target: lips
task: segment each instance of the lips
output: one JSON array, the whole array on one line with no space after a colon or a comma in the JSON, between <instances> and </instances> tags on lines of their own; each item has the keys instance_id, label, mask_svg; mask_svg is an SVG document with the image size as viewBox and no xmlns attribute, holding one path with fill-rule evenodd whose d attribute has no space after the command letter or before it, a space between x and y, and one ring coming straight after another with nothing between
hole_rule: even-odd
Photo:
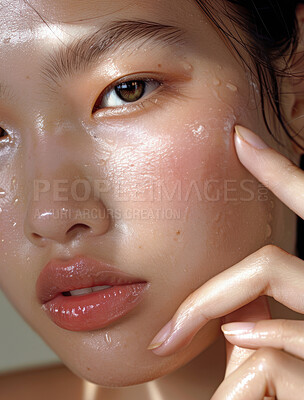
<instances>
[{"instance_id":1,"label":"lips","mask_svg":"<svg viewBox=\"0 0 304 400\"><path fill-rule=\"evenodd\" d=\"M76 331L80 331L100 329L127 314L143 300L143 294L149 286L147 282L121 271L115 267L92 258L79 255L70 260L64 261L56 259L48 263L39 275L36 285L36 293L43 309L55 324L65 329ZM78 292L79 289L94 288L93 290L84 290ZM109 288L97 288L105 286ZM71 296L69 292L76 295Z\"/></svg>"}]
</instances>

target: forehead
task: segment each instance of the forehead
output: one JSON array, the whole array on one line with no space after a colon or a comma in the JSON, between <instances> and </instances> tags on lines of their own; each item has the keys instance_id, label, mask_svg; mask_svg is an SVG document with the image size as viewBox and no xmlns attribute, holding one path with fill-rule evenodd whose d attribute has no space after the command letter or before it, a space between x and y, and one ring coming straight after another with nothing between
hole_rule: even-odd
<instances>
[{"instance_id":1,"label":"forehead","mask_svg":"<svg viewBox=\"0 0 304 400\"><path fill-rule=\"evenodd\" d=\"M166 18L169 20L185 17L185 12L192 16L193 11L199 12L195 0L101 0L21 0L17 1L5 0L0 0L0 17L3 22L10 20L15 20L14 26L19 26L23 25L25 29L31 27L45 19L50 23L85 24L92 24L99 19L105 19L112 18L118 15L130 15L148 13L150 17ZM7 23L3 27L7 30L11 24Z\"/></svg>"},{"instance_id":2,"label":"forehead","mask_svg":"<svg viewBox=\"0 0 304 400\"><path fill-rule=\"evenodd\" d=\"M202 17L202 13L197 6L194 0L115 0L29 0L20 0L16 1L6 0L0 0L0 42L1 54L5 57L7 66L12 62L14 63L14 73L17 74L18 64L18 57L24 66L28 59L34 67L36 55L41 58L46 54L52 53L54 49L69 43L77 36L94 31L113 21L121 19L145 19L165 24L179 26L186 30L191 30L196 19ZM9 67L2 65L0 72L9 73Z\"/></svg>"},{"instance_id":3,"label":"forehead","mask_svg":"<svg viewBox=\"0 0 304 400\"><path fill-rule=\"evenodd\" d=\"M171 25L177 25L191 31L194 26L195 21L203 15L194 0L110 0L21 0L16 1L6 0L0 0L0 46L2 55L6 57L26 54L32 56L39 53L51 52L53 48L72 41L74 37L86 32L92 31L118 19L145 19Z\"/></svg>"},{"instance_id":4,"label":"forehead","mask_svg":"<svg viewBox=\"0 0 304 400\"><path fill-rule=\"evenodd\" d=\"M151 5L151 2L144 0L140 1L134 0L116 0L114 1L108 0L38 0L32 0L31 5L39 12L47 12L49 20L53 22L66 22L64 23L83 22L93 20L97 17L105 17L113 14L138 8L138 6L145 7ZM155 1L157 4L158 0Z\"/></svg>"}]
</instances>

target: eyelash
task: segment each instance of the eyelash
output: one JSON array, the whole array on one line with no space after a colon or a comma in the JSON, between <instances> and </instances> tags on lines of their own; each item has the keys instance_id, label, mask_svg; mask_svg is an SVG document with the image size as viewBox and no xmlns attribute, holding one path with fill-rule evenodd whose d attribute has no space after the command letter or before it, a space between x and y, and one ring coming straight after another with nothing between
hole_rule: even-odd
<instances>
[{"instance_id":1,"label":"eyelash","mask_svg":"<svg viewBox=\"0 0 304 400\"><path fill-rule=\"evenodd\" d=\"M172 82L168 82L165 80L160 78L158 79L148 77L138 76L129 76L128 79L122 78L107 87L98 97L94 105L92 112L94 114L105 116L114 116L124 114L129 114L133 113L137 111L144 110L150 104L155 106L156 105L161 106L161 100L167 98L167 100L170 95L174 97L180 96L180 88ZM110 107L100 108L96 107L96 103L100 103L100 99L102 99L110 92L114 89L121 84L131 82L136 82L140 81L145 83L150 82L154 82L159 84L159 87L157 89L153 90L151 95L145 95L145 92L143 95L138 101L131 102L127 102L123 105L115 107ZM145 100L140 101L143 97ZM149 96L146 100L145 98L145 97Z\"/></svg>"}]
</instances>

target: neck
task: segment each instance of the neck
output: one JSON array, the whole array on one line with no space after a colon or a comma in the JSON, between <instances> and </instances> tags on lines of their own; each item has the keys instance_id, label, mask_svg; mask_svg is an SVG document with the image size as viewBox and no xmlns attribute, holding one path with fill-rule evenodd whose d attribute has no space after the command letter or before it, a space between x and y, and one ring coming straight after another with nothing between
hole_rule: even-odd
<instances>
[{"instance_id":1,"label":"neck","mask_svg":"<svg viewBox=\"0 0 304 400\"><path fill-rule=\"evenodd\" d=\"M167 400L173 398L176 400L205 400L209 400L224 378L225 370L225 344L222 334L212 345L187 364L174 372L168 375L146 384L149 387L154 391L155 395L150 397L149 400Z\"/></svg>"}]
</instances>

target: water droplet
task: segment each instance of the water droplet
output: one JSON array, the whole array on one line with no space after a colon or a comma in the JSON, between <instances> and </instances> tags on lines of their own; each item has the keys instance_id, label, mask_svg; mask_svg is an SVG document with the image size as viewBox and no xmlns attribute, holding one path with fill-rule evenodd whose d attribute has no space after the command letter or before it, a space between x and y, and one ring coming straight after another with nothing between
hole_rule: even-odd
<instances>
[{"instance_id":1,"label":"water droplet","mask_svg":"<svg viewBox=\"0 0 304 400\"><path fill-rule=\"evenodd\" d=\"M272 199L270 202L270 207L273 208L274 208L274 202Z\"/></svg>"},{"instance_id":2,"label":"water droplet","mask_svg":"<svg viewBox=\"0 0 304 400\"><path fill-rule=\"evenodd\" d=\"M1 188L0 189L0 198L4 197L6 194L5 190Z\"/></svg>"},{"instance_id":3,"label":"water droplet","mask_svg":"<svg viewBox=\"0 0 304 400\"><path fill-rule=\"evenodd\" d=\"M15 227L17 224L15 221L12 226Z\"/></svg>"},{"instance_id":4,"label":"water droplet","mask_svg":"<svg viewBox=\"0 0 304 400\"><path fill-rule=\"evenodd\" d=\"M183 67L185 71L189 72L193 70L193 66L188 62L183 62Z\"/></svg>"},{"instance_id":5,"label":"water droplet","mask_svg":"<svg viewBox=\"0 0 304 400\"><path fill-rule=\"evenodd\" d=\"M15 198L14 201L15 206L17 203L18 205L19 199L19 198Z\"/></svg>"},{"instance_id":6,"label":"water droplet","mask_svg":"<svg viewBox=\"0 0 304 400\"><path fill-rule=\"evenodd\" d=\"M216 86L220 86L221 85L221 81L218 79L216 77L213 81L213 84Z\"/></svg>"},{"instance_id":7,"label":"water droplet","mask_svg":"<svg viewBox=\"0 0 304 400\"><path fill-rule=\"evenodd\" d=\"M105 339L108 344L112 343L111 342L111 338L109 334L107 333L106 332Z\"/></svg>"},{"instance_id":8,"label":"water droplet","mask_svg":"<svg viewBox=\"0 0 304 400\"><path fill-rule=\"evenodd\" d=\"M2 208L0 206L0 215L2 212Z\"/></svg>"},{"instance_id":9,"label":"water droplet","mask_svg":"<svg viewBox=\"0 0 304 400\"><path fill-rule=\"evenodd\" d=\"M30 257L27 257L26 260L28 263L30 261Z\"/></svg>"},{"instance_id":10,"label":"water droplet","mask_svg":"<svg viewBox=\"0 0 304 400\"><path fill-rule=\"evenodd\" d=\"M232 106L223 100L220 95L218 90L217 89L213 89L213 92L215 96L217 99L218 100L222 103L224 103L226 107L230 110L232 115L234 115L235 112Z\"/></svg>"},{"instance_id":11,"label":"water droplet","mask_svg":"<svg viewBox=\"0 0 304 400\"><path fill-rule=\"evenodd\" d=\"M266 238L269 238L270 237L272 233L272 229L270 225L268 223L266 226Z\"/></svg>"},{"instance_id":12,"label":"water droplet","mask_svg":"<svg viewBox=\"0 0 304 400\"><path fill-rule=\"evenodd\" d=\"M109 138L105 138L105 142L112 145L113 144L116 142L114 140Z\"/></svg>"},{"instance_id":13,"label":"water droplet","mask_svg":"<svg viewBox=\"0 0 304 400\"><path fill-rule=\"evenodd\" d=\"M233 92L237 92L238 90L237 86L234 85L230 83L228 83L227 82L226 87Z\"/></svg>"},{"instance_id":14,"label":"water droplet","mask_svg":"<svg viewBox=\"0 0 304 400\"><path fill-rule=\"evenodd\" d=\"M219 221L221 217L221 213L218 213L215 218L215 222L218 222Z\"/></svg>"},{"instance_id":15,"label":"water droplet","mask_svg":"<svg viewBox=\"0 0 304 400\"><path fill-rule=\"evenodd\" d=\"M202 139L208 137L208 134L204 134L205 130L205 127L201 125L200 125L196 127L193 127L192 132L192 134L194 137Z\"/></svg>"},{"instance_id":16,"label":"water droplet","mask_svg":"<svg viewBox=\"0 0 304 400\"><path fill-rule=\"evenodd\" d=\"M104 165L106 162L104 159L101 159L97 165L100 166Z\"/></svg>"},{"instance_id":17,"label":"water droplet","mask_svg":"<svg viewBox=\"0 0 304 400\"><path fill-rule=\"evenodd\" d=\"M3 243L6 241L3 239L0 241Z\"/></svg>"},{"instance_id":18,"label":"water droplet","mask_svg":"<svg viewBox=\"0 0 304 400\"><path fill-rule=\"evenodd\" d=\"M184 221L188 221L189 217L189 206L187 206L185 211L184 214Z\"/></svg>"},{"instance_id":19,"label":"water droplet","mask_svg":"<svg viewBox=\"0 0 304 400\"><path fill-rule=\"evenodd\" d=\"M11 181L10 189L11 191L15 191L16 187L16 177L14 176Z\"/></svg>"}]
</instances>

